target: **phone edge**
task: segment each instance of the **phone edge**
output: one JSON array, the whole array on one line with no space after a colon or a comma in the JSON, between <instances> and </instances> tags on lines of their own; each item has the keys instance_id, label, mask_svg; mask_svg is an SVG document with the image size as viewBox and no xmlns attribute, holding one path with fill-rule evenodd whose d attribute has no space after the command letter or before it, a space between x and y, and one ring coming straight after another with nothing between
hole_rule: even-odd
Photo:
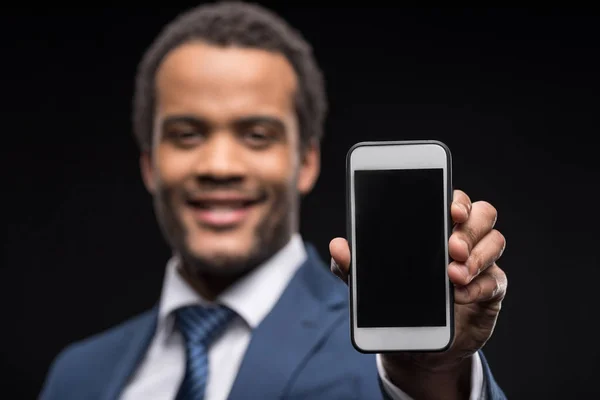
<instances>
[{"instance_id":1,"label":"phone edge","mask_svg":"<svg viewBox=\"0 0 600 400\"><path fill-rule=\"evenodd\" d=\"M374 354L381 353L392 354L398 352L396 351L388 351L366 350L361 348L356 342L354 332L354 303L352 275L353 252L352 245L351 185L351 165L350 161L352 153L359 147L389 145L411 145L434 144L439 145L446 152L447 174L447 196L448 200L447 219L448 223L447 228L447 234L448 238L451 236L452 226L451 206L453 201L453 192L454 194L452 167L452 154L448 146L440 140L398 140L396 141L366 141L358 142L351 146L346 155L346 234L350 252L350 260L348 277L350 325L350 337L352 345L358 352L365 354ZM454 305L455 301L453 284L449 280L449 301L451 305L449 316L450 330L450 339L446 345L438 349L432 349L418 350L420 349L398 351L404 353L414 353L418 352L439 353L446 351L451 347L455 340L455 318ZM448 252L448 242L446 242L446 249Z\"/></svg>"}]
</instances>

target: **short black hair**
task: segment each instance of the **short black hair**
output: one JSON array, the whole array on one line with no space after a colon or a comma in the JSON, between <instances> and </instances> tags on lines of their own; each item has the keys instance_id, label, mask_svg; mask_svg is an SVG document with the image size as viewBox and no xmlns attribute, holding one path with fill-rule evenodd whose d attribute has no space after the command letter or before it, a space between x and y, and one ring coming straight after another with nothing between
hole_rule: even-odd
<instances>
[{"instance_id":1,"label":"short black hair","mask_svg":"<svg viewBox=\"0 0 600 400\"><path fill-rule=\"evenodd\" d=\"M315 139L317 145L322 138L325 118L328 106L323 75L315 60L311 45L305 41L301 34L275 13L255 4L233 1L226 1L197 6L179 15L161 31L144 55L138 67L133 102L133 125L134 135L141 150L145 151L151 149L155 107L155 74L164 57L173 49L186 42L198 40L218 46L234 46L263 49L284 55L293 67L298 79L298 88L295 100L295 105L299 126L301 148L304 148Z\"/></svg>"}]
</instances>

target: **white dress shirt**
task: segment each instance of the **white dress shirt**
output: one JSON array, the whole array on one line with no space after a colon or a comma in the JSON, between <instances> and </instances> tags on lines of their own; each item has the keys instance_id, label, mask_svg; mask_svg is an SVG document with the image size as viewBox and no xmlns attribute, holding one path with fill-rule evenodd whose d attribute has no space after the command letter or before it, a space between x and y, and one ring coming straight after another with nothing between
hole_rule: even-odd
<instances>
[{"instance_id":1,"label":"white dress shirt","mask_svg":"<svg viewBox=\"0 0 600 400\"><path fill-rule=\"evenodd\" d=\"M270 259L230 287L219 296L215 301L230 308L238 314L221 336L216 339L211 346L208 353L209 371L205 400L226 400L229 393L250 340L253 329L258 326L274 306L296 271L306 259L307 256L301 236L297 233L286 246ZM208 302L199 296L178 273L178 258L172 257L167 264L164 284L160 300L156 333L140 365L133 375L122 396L121 400L133 400L174 399L184 376L186 364L186 356L184 340L178 330L174 328L174 312L177 308L191 304L204 304ZM394 400L410 400L407 395L389 381L377 356L377 366L387 392ZM472 388L471 400L478 399L481 392L482 382L482 373L480 360L477 356L473 363Z\"/></svg>"}]
</instances>

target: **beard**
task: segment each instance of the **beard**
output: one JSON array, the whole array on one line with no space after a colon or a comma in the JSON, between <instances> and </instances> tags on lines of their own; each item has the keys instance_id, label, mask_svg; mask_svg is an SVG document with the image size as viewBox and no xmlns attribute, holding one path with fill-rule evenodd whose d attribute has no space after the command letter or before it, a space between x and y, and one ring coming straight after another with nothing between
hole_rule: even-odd
<instances>
[{"instance_id":1,"label":"beard","mask_svg":"<svg viewBox=\"0 0 600 400\"><path fill-rule=\"evenodd\" d=\"M173 250L181 259L182 267L190 277L198 279L210 278L225 279L231 279L244 275L266 261L287 244L298 225L297 218L299 210L299 196L292 188L283 184L272 187L267 197L270 206L264 216L254 228L249 250L243 254L235 254L223 252L206 255L199 254L191 249L187 242L187 229L176 210L183 207L183 202L174 200L185 196L177 195L176 190L160 186L154 197L154 207L162 234Z\"/></svg>"}]
</instances>

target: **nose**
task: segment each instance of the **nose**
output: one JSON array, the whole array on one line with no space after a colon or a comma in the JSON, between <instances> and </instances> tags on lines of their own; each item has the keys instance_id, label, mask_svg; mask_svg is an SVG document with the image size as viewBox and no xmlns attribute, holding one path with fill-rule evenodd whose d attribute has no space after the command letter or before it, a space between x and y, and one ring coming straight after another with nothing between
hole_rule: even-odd
<instances>
[{"instance_id":1,"label":"nose","mask_svg":"<svg viewBox=\"0 0 600 400\"><path fill-rule=\"evenodd\" d=\"M246 172L244 167L243 158L243 152L240 145L231 134L224 133L214 133L205 144L197 162L196 172L199 177L209 178L212 180L238 180L243 178Z\"/></svg>"}]
</instances>

